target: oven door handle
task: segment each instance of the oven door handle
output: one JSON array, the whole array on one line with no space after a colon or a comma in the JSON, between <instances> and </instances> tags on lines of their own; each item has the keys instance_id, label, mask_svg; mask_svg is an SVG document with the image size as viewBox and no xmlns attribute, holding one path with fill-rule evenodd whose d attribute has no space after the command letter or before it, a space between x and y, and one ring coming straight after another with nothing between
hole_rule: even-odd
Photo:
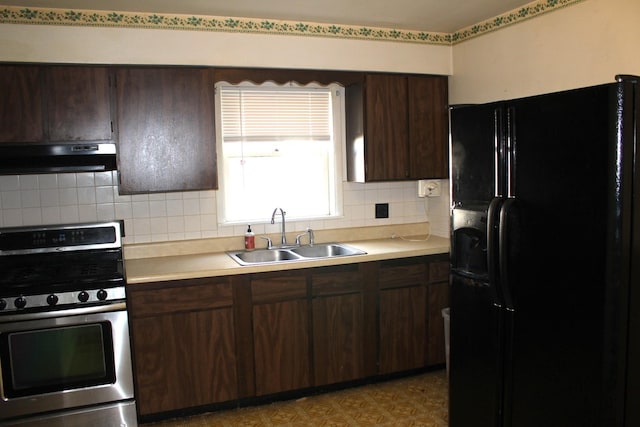
<instances>
[{"instance_id":1,"label":"oven door handle","mask_svg":"<svg viewBox=\"0 0 640 427\"><path fill-rule=\"evenodd\" d=\"M124 301L107 304L77 307L62 309L58 309L39 312L14 312L10 314L0 316L0 324L19 321L31 320L35 320L60 317L62 316L87 315L92 314L126 310L126 302Z\"/></svg>"}]
</instances>

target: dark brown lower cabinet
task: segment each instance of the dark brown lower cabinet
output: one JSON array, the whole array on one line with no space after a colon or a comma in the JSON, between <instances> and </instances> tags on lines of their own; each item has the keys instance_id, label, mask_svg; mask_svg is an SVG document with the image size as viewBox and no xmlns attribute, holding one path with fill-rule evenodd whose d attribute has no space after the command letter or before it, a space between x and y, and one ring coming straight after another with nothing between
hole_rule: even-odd
<instances>
[{"instance_id":1,"label":"dark brown lower cabinet","mask_svg":"<svg viewBox=\"0 0 640 427\"><path fill-rule=\"evenodd\" d=\"M367 288L359 264L314 269L312 273L312 303L315 387L365 378L376 374L375 329L369 326L375 315L374 295Z\"/></svg>"},{"instance_id":2,"label":"dark brown lower cabinet","mask_svg":"<svg viewBox=\"0 0 640 427\"><path fill-rule=\"evenodd\" d=\"M444 330L441 309L447 306L449 290L448 279L449 264L446 257L422 257L383 261L378 264L380 351L379 357L381 374L393 373L445 363Z\"/></svg>"},{"instance_id":3,"label":"dark brown lower cabinet","mask_svg":"<svg viewBox=\"0 0 640 427\"><path fill-rule=\"evenodd\" d=\"M448 303L448 258L442 255L350 264L335 266L128 286L128 296L139 415L145 416L247 399L370 378L445 364L443 321L441 311Z\"/></svg>"},{"instance_id":4,"label":"dark brown lower cabinet","mask_svg":"<svg viewBox=\"0 0 640 427\"><path fill-rule=\"evenodd\" d=\"M170 282L150 285L130 286L128 300L133 349L138 413L142 416L157 413L229 401L237 399L237 382L235 340L231 284L225 279L199 279L191 281Z\"/></svg>"},{"instance_id":5,"label":"dark brown lower cabinet","mask_svg":"<svg viewBox=\"0 0 640 427\"><path fill-rule=\"evenodd\" d=\"M426 286L414 286L396 289L385 289L380 291L380 373L385 374L420 368L426 366L426 349L427 345L426 322L427 313L426 304Z\"/></svg>"},{"instance_id":6,"label":"dark brown lower cabinet","mask_svg":"<svg viewBox=\"0 0 640 427\"><path fill-rule=\"evenodd\" d=\"M311 387L311 375L309 313L307 294L307 275L303 272L280 272L255 275L251 281L251 289L253 305L253 339L255 370L255 390L257 396L272 394Z\"/></svg>"}]
</instances>

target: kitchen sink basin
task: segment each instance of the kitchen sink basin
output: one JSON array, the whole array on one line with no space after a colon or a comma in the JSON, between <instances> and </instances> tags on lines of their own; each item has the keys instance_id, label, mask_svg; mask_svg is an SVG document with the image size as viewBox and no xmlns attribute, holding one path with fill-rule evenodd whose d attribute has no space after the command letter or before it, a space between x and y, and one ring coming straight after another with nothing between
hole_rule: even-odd
<instances>
[{"instance_id":1,"label":"kitchen sink basin","mask_svg":"<svg viewBox=\"0 0 640 427\"><path fill-rule=\"evenodd\" d=\"M241 261L245 264L251 264L268 263L295 260L300 258L299 256L287 250L282 250L274 249L268 250L264 250L244 251L231 254L232 258Z\"/></svg>"},{"instance_id":2,"label":"kitchen sink basin","mask_svg":"<svg viewBox=\"0 0 640 427\"><path fill-rule=\"evenodd\" d=\"M359 254L363 254L363 251L341 244L317 244L319 245L302 246L291 249L291 252L306 258L324 258L346 256Z\"/></svg>"},{"instance_id":3,"label":"kitchen sink basin","mask_svg":"<svg viewBox=\"0 0 640 427\"><path fill-rule=\"evenodd\" d=\"M250 265L269 264L329 258L366 254L366 252L340 243L324 243L305 246L298 246L291 248L287 248L259 249L251 251L235 251L227 252L229 256L241 265Z\"/></svg>"}]
</instances>

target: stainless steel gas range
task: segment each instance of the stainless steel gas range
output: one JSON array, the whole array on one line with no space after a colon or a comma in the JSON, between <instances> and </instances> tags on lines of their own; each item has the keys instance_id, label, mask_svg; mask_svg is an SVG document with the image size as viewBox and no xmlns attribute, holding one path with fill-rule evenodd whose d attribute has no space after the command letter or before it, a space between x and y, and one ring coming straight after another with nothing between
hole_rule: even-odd
<instances>
[{"instance_id":1,"label":"stainless steel gas range","mask_svg":"<svg viewBox=\"0 0 640 427\"><path fill-rule=\"evenodd\" d=\"M0 426L137 426L125 288L126 278L122 250L123 223L119 221L108 222L0 229Z\"/></svg>"}]
</instances>

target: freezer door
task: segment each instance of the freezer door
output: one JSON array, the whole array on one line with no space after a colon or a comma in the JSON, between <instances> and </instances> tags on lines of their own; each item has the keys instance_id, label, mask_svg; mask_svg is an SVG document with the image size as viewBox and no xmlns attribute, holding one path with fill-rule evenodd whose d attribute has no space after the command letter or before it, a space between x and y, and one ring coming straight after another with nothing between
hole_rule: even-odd
<instances>
[{"instance_id":1,"label":"freezer door","mask_svg":"<svg viewBox=\"0 0 640 427\"><path fill-rule=\"evenodd\" d=\"M502 103L475 106L453 106L450 112L451 122L450 145L452 162L450 175L452 190L452 202L454 206L467 208L476 205L488 206L489 202L497 195L504 195L504 138L504 116Z\"/></svg>"},{"instance_id":2,"label":"freezer door","mask_svg":"<svg viewBox=\"0 0 640 427\"><path fill-rule=\"evenodd\" d=\"M503 309L495 279L497 275L497 216L505 190L505 116L503 104L497 103L477 106L458 106L451 109L451 156L452 213L451 256L452 278L451 282L450 403L449 426L454 427L497 427L502 420L503 384Z\"/></svg>"},{"instance_id":3,"label":"freezer door","mask_svg":"<svg viewBox=\"0 0 640 427\"><path fill-rule=\"evenodd\" d=\"M502 365L501 335L503 328L501 319L503 310L494 302L494 293L487 282L453 274L451 278L450 355L450 371L449 427L496 427L500 425L502 406Z\"/></svg>"},{"instance_id":4,"label":"freezer door","mask_svg":"<svg viewBox=\"0 0 640 427\"><path fill-rule=\"evenodd\" d=\"M452 232L451 256L452 262L451 295L450 410L450 427L474 426L501 427L504 408L505 322L507 315L499 285L498 241L502 198L494 198L487 208L478 210L454 208L452 212Z\"/></svg>"}]
</instances>

